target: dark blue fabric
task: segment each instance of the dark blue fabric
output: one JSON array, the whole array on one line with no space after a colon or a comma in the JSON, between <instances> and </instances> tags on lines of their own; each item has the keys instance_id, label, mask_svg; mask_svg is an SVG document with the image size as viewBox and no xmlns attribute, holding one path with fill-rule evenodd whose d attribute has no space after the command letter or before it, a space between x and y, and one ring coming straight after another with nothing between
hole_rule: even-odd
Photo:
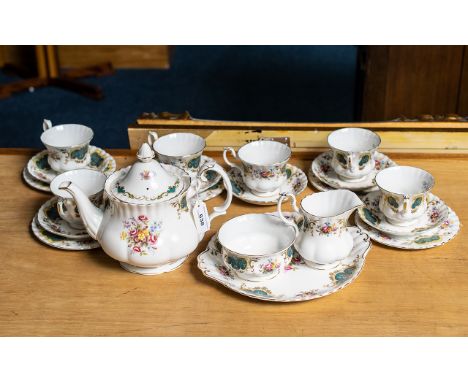
<instances>
[{"instance_id":1,"label":"dark blue fabric","mask_svg":"<svg viewBox=\"0 0 468 382\"><path fill-rule=\"evenodd\" d=\"M111 76L83 80L101 86L105 94L105 100L94 101L65 90L52 87L38 89L31 93L25 92L0 101L0 147L41 147L40 136L43 117L51 119L54 124L67 123L80 123L90 126L95 132L93 144L104 147L119 148L128 148L127 126L144 111L159 111L181 112L187 109L195 118L235 120L280 121L352 121L355 99L357 46L178 46L173 48L170 70L119 70ZM0 75L0 82L12 81L4 75Z\"/></svg>"}]
</instances>

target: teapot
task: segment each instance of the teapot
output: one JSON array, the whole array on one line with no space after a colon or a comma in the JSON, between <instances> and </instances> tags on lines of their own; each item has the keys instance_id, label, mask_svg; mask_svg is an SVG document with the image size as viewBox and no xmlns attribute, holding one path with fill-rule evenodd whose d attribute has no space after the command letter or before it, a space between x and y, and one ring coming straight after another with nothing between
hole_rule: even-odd
<instances>
[{"instance_id":1,"label":"teapot","mask_svg":"<svg viewBox=\"0 0 468 382\"><path fill-rule=\"evenodd\" d=\"M202 239L212 219L225 214L232 201L232 188L227 174L218 164L210 163L199 169L197 176L192 178L183 170L170 164L162 164L154 160L155 154L147 143L143 143L137 154L138 160L132 165L117 171L106 180L104 187L104 210L97 208L77 185L69 181L65 181L59 185L60 189L67 191L75 200L86 229L92 238L98 241L105 253L117 260L125 270L144 275L154 275L174 270L182 264ZM214 208L209 217L205 205L198 197L201 182L207 170L215 171L222 176L227 193L224 204Z\"/></svg>"},{"instance_id":2,"label":"teapot","mask_svg":"<svg viewBox=\"0 0 468 382\"><path fill-rule=\"evenodd\" d=\"M364 205L357 195L351 191L343 189L315 193L307 196L301 201L300 210L297 206L295 196L290 193L282 193L277 206L278 214L285 224L293 227L296 232L296 239L294 246L309 267L320 269L327 269L336 267L345 258L349 255L353 247L353 238L347 228L349 217L354 210ZM289 220L284 217L281 206L284 199L291 197L291 205L295 213L297 220Z\"/></svg>"}]
</instances>

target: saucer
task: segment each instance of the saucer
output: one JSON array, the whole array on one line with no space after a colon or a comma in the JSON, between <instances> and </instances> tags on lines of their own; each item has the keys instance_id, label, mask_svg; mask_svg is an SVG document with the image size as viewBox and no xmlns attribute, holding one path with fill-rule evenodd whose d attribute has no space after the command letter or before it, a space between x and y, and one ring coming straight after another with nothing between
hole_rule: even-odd
<instances>
[{"instance_id":1,"label":"saucer","mask_svg":"<svg viewBox=\"0 0 468 382\"><path fill-rule=\"evenodd\" d=\"M200 189L202 191L204 191L214 186L219 182L221 178L220 174L214 171L209 170L205 172L205 176L208 180L206 181L201 180ZM208 156L202 154L200 163L199 168L206 164L217 164L217 162L212 158Z\"/></svg>"},{"instance_id":2,"label":"saucer","mask_svg":"<svg viewBox=\"0 0 468 382\"><path fill-rule=\"evenodd\" d=\"M411 236L394 236L379 231L363 222L357 213L355 216L355 221L358 227L364 232L370 236L372 240L388 246L403 249L414 250L431 248L439 246L444 244L451 240L459 232L460 224L458 217L453 210L448 207L448 217L436 227L422 233Z\"/></svg>"},{"instance_id":3,"label":"saucer","mask_svg":"<svg viewBox=\"0 0 468 382\"><path fill-rule=\"evenodd\" d=\"M31 221L31 228L35 237L45 244L55 248L67 250L87 250L96 248L100 247L99 243L93 239L81 240L67 239L49 232L38 225L37 221L37 216Z\"/></svg>"},{"instance_id":4,"label":"saucer","mask_svg":"<svg viewBox=\"0 0 468 382\"><path fill-rule=\"evenodd\" d=\"M219 195L223 192L224 188L223 180L222 179L218 181L218 182L207 189L199 193L199 196L202 201L206 201L211 199Z\"/></svg>"},{"instance_id":5,"label":"saucer","mask_svg":"<svg viewBox=\"0 0 468 382\"><path fill-rule=\"evenodd\" d=\"M332 187L323 182L313 173L311 168L309 168L307 176L309 181L313 187L319 191L329 191L334 190L336 189Z\"/></svg>"},{"instance_id":6,"label":"saucer","mask_svg":"<svg viewBox=\"0 0 468 382\"><path fill-rule=\"evenodd\" d=\"M287 180L276 194L265 197L258 196L251 192L247 186L245 185L240 172L237 168L231 168L227 173L231 181L233 195L247 203L258 205L276 205L280 197L280 193L291 193L298 196L307 186L307 178L303 171L294 165L288 164L286 166Z\"/></svg>"},{"instance_id":7,"label":"saucer","mask_svg":"<svg viewBox=\"0 0 468 382\"><path fill-rule=\"evenodd\" d=\"M25 167L22 172L22 176L25 182L31 187L40 191L48 192L50 193L51 192L49 184L36 179L30 174L29 173L27 167Z\"/></svg>"},{"instance_id":8,"label":"saucer","mask_svg":"<svg viewBox=\"0 0 468 382\"><path fill-rule=\"evenodd\" d=\"M448 208L444 202L433 194L428 194L428 208L425 214L423 215L410 226L399 226L389 223L384 215L379 209L379 202L381 195L381 191L376 191L367 194L360 199L367 205L358 209L359 216L363 222L379 231L395 236L407 236L416 234L431 229L440 225L448 217Z\"/></svg>"},{"instance_id":9,"label":"saucer","mask_svg":"<svg viewBox=\"0 0 468 382\"><path fill-rule=\"evenodd\" d=\"M385 168L396 166L396 163L384 154L377 152L375 154L375 168L371 173L366 176L364 180L356 182L348 182L341 179L332 168L331 164L333 155L331 151L326 152L321 154L312 161L311 168L314 174L324 183L337 189L341 189L342 188L354 191L368 192L373 191L378 189L374 182L374 179L377 172Z\"/></svg>"},{"instance_id":10,"label":"saucer","mask_svg":"<svg viewBox=\"0 0 468 382\"><path fill-rule=\"evenodd\" d=\"M69 225L66 221L62 219L58 212L57 207L57 203L58 197L53 197L41 206L38 212L37 217L37 223L43 228L49 232L56 235L71 239L79 239L77 240L89 239L90 237L86 229L77 229Z\"/></svg>"},{"instance_id":11,"label":"saucer","mask_svg":"<svg viewBox=\"0 0 468 382\"><path fill-rule=\"evenodd\" d=\"M38 180L47 183L49 183L59 174L51 168L48 162L48 150L44 150L33 156L29 161L27 165L27 169L32 176ZM91 158L90 164L86 168L97 170L102 172L107 176L111 175L116 169L116 164L113 157L102 149L94 146L89 146Z\"/></svg>"},{"instance_id":12,"label":"saucer","mask_svg":"<svg viewBox=\"0 0 468 382\"><path fill-rule=\"evenodd\" d=\"M207 277L242 295L255 299L278 302L288 302L305 301L323 297L341 290L355 280L363 268L367 254L372 246L368 236L355 227L350 227L350 231L353 236L354 244L351 254L346 258L335 268L331 270L319 270L308 267L297 252L293 250L291 263L283 269L279 275L272 279L261 281L246 281L238 278L224 266L216 233L211 239L205 251L198 255L198 267L203 273Z\"/></svg>"}]
</instances>

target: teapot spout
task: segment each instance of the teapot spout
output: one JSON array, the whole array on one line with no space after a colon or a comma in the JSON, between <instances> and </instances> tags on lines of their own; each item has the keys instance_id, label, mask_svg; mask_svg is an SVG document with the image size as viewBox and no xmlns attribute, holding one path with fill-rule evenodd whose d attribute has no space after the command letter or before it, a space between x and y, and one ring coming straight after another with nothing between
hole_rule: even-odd
<instances>
[{"instance_id":1,"label":"teapot spout","mask_svg":"<svg viewBox=\"0 0 468 382\"><path fill-rule=\"evenodd\" d=\"M100 226L103 219L103 212L93 204L82 190L77 186L70 181L64 181L59 185L59 189L68 192L72 196L75 201L79 211L80 215L89 234L93 239L97 240L98 231Z\"/></svg>"}]
</instances>

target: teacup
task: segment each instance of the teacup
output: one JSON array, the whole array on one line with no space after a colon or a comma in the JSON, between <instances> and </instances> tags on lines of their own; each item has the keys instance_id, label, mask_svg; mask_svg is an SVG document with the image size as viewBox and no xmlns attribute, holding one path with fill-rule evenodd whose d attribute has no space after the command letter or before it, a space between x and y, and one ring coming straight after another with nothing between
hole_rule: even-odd
<instances>
[{"instance_id":1,"label":"teacup","mask_svg":"<svg viewBox=\"0 0 468 382\"><path fill-rule=\"evenodd\" d=\"M294 228L284 225L278 217L265 214L246 214L234 218L223 224L218 233L218 240L221 246L222 256L225 266L243 280L258 281L270 279L278 275L283 268L290 263L293 252L292 247L296 236Z\"/></svg>"},{"instance_id":2,"label":"teacup","mask_svg":"<svg viewBox=\"0 0 468 382\"><path fill-rule=\"evenodd\" d=\"M157 132L150 132L148 138L150 145L154 150L160 162L167 164L173 165L186 171L192 176L197 175L203 151L206 145L205 139L195 134L189 133L173 133L158 138Z\"/></svg>"},{"instance_id":3,"label":"teacup","mask_svg":"<svg viewBox=\"0 0 468 382\"><path fill-rule=\"evenodd\" d=\"M237 168L241 173L245 185L255 194L262 197L270 196L279 192L282 185L287 181L286 166L291 154L291 150L287 145L274 141L260 140L246 144L239 149L237 155L235 151L232 147L225 148L223 154L224 161L232 168ZM241 166L232 163L226 158L229 151L235 158L239 158L241 162Z\"/></svg>"},{"instance_id":4,"label":"teacup","mask_svg":"<svg viewBox=\"0 0 468 382\"><path fill-rule=\"evenodd\" d=\"M375 166L375 152L381 142L379 135L369 130L361 128L344 128L332 132L328 137L328 143L332 150L333 154L333 158L331 164L337 175L343 180L351 182L357 182L362 180L374 170Z\"/></svg>"},{"instance_id":5,"label":"teacup","mask_svg":"<svg viewBox=\"0 0 468 382\"><path fill-rule=\"evenodd\" d=\"M43 125L44 132L40 136L42 142L48 150L48 162L52 169L59 173L86 167L90 163L89 144L92 139L94 134L91 128L83 125L75 124L66 124L53 126L49 120L44 120Z\"/></svg>"},{"instance_id":6,"label":"teacup","mask_svg":"<svg viewBox=\"0 0 468 382\"><path fill-rule=\"evenodd\" d=\"M429 191L433 188L435 182L433 176L426 171L415 167L405 166L397 166L384 169L377 174L375 181L382 193L379 203L379 207L387 220L392 224L399 226L408 226L414 224L420 216L426 212L427 208L427 199Z\"/></svg>"},{"instance_id":7,"label":"teacup","mask_svg":"<svg viewBox=\"0 0 468 382\"><path fill-rule=\"evenodd\" d=\"M53 194L58 195L57 209L60 217L73 227L79 229L84 229L85 227L77 206L73 198L66 191L59 189L60 184L67 181L77 185L82 189L96 207L102 207L104 185L107 178L104 174L98 171L87 169L79 169L65 172L55 177L50 184L50 188Z\"/></svg>"}]
</instances>

